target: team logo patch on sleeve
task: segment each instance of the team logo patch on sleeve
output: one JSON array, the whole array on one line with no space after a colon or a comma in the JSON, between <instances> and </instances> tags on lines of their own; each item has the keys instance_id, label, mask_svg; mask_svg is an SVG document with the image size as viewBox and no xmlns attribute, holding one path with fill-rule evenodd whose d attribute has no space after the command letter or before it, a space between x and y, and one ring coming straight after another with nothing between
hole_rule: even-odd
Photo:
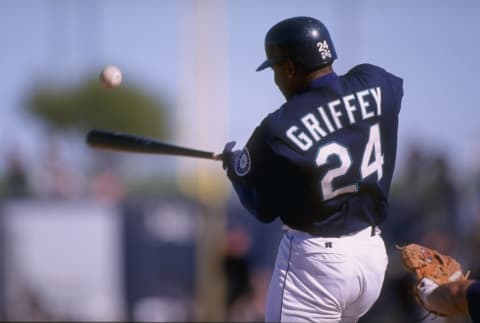
<instances>
[{"instance_id":1,"label":"team logo patch on sleeve","mask_svg":"<svg viewBox=\"0 0 480 323\"><path fill-rule=\"evenodd\" d=\"M241 152L237 157L235 161L235 165L234 169L237 176L243 176L247 174L250 170L251 162L249 152L247 148L244 148Z\"/></svg>"}]
</instances>

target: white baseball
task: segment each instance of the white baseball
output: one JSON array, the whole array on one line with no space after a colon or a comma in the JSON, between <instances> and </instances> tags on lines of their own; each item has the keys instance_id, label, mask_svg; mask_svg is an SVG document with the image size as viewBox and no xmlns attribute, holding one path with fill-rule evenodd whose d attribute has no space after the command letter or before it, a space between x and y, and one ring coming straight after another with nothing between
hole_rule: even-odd
<instances>
[{"instance_id":1,"label":"white baseball","mask_svg":"<svg viewBox=\"0 0 480 323\"><path fill-rule=\"evenodd\" d=\"M102 71L100 75L100 79L103 85L106 87L110 88L117 87L121 84L122 80L122 74L119 68L115 66L111 65L107 65Z\"/></svg>"}]
</instances>

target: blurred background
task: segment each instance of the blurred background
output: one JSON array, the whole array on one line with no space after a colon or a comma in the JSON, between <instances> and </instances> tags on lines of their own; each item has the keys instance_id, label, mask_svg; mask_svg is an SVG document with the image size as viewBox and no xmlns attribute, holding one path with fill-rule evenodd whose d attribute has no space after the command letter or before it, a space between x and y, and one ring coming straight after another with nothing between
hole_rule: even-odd
<instances>
[{"instance_id":1,"label":"blurred background","mask_svg":"<svg viewBox=\"0 0 480 323\"><path fill-rule=\"evenodd\" d=\"M281 223L259 224L241 208L219 164L208 160L90 150L85 144L85 132L94 127L145 135L180 145L217 152L221 151L225 142L235 140L242 147L262 118L282 104L283 98L274 83L271 71L254 72L264 57L263 39L267 29L282 19L302 15L315 16L329 27L339 58L333 66L340 75L359 63L374 63L403 78L405 93L399 128L399 149L391 196L391 215L382 228L391 257L383 292L375 306L360 322L415 322L424 314L411 298L412 279L400 266L395 244L422 243L455 257L479 279L480 262L477 256L480 245L480 113L478 109L477 77L480 73L480 46L476 38L480 31L480 3L476 1L319 1L240 1L198 0L173 1L55 0L21 1L5 0L0 2L0 131L0 319L4 321L263 321L266 291L282 230ZM116 65L122 70L124 81L119 89L102 89L97 79L104 65ZM433 322L471 322L467 319L437 319Z\"/></svg>"}]
</instances>

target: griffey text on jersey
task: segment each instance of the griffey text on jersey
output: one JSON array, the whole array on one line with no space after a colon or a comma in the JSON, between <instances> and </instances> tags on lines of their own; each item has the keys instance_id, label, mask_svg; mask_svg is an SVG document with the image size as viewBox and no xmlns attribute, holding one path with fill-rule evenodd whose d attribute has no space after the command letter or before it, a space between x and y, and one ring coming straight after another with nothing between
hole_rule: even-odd
<instances>
[{"instance_id":1,"label":"griffey text on jersey","mask_svg":"<svg viewBox=\"0 0 480 323\"><path fill-rule=\"evenodd\" d=\"M310 112L300 118L297 123L289 127L286 132L287 137L298 147L304 151L310 149L314 143L319 141L324 137L341 129L347 124L351 125L359 121L364 120L381 115L381 87L376 87L346 95L339 99L334 100L316 108L315 112Z\"/></svg>"}]
</instances>

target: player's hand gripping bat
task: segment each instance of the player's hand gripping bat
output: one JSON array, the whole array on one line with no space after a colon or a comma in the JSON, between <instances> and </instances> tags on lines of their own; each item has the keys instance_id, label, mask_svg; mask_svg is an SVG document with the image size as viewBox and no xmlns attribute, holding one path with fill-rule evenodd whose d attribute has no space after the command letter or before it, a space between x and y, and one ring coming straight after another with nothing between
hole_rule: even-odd
<instances>
[{"instance_id":1,"label":"player's hand gripping bat","mask_svg":"<svg viewBox=\"0 0 480 323\"><path fill-rule=\"evenodd\" d=\"M155 139L130 134L103 130L95 129L89 131L86 137L86 141L89 146L102 149L122 151L125 152L158 154L182 156L218 160L222 160L222 155L200 150L168 144Z\"/></svg>"}]
</instances>

